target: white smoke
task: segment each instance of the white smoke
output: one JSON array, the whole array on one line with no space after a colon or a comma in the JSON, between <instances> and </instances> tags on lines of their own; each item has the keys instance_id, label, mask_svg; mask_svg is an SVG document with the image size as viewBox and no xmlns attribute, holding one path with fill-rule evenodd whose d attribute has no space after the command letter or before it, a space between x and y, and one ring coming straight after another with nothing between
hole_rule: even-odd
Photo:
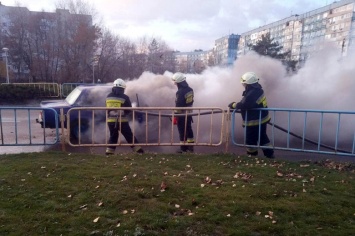
<instances>
[{"instance_id":1,"label":"white smoke","mask_svg":"<svg viewBox=\"0 0 355 236\"><path fill-rule=\"evenodd\" d=\"M228 68L214 67L208 68L201 74L186 74L188 84L194 89L195 95L194 107L219 107L227 110L227 105L231 102L240 100L244 89L240 83L240 78L243 73L250 71L257 73L261 78L260 83L265 91L270 108L325 110L354 110L355 92L355 76L354 57L340 58L339 50L329 48L325 51L319 52L307 60L302 68L295 74L288 74L282 63L278 60L251 53L238 59L233 66ZM162 75L156 75L145 71L140 77L128 82L126 92L134 102L138 93L140 106L159 107L174 107L176 87L171 80L172 72L166 72ZM309 120L307 126L307 133L313 138L317 137L319 131L312 128L318 128L320 120L318 116L309 115ZM303 131L303 112L302 115L293 114L291 127L293 131L301 135ZM324 118L324 126L329 127L322 135L327 135L327 131L333 138L336 128L337 117ZM350 122L351 128L342 126L343 132L348 132L347 137L354 133L353 122ZM287 116L285 112L282 119L278 118L279 124L287 127Z\"/></svg>"}]
</instances>

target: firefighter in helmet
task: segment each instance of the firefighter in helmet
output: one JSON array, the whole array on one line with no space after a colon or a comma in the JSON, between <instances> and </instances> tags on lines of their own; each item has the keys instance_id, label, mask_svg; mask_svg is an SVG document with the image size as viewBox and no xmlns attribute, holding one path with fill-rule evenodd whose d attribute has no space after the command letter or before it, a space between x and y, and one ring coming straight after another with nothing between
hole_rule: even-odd
<instances>
[{"instance_id":1,"label":"firefighter in helmet","mask_svg":"<svg viewBox=\"0 0 355 236\"><path fill-rule=\"evenodd\" d=\"M194 136L192 128L192 116L188 114L193 112L190 110L182 110L178 108L185 107L192 107L194 100L194 92L192 88L188 84L186 81L186 76L181 73L175 73L172 78L172 80L178 89L176 95L175 104L176 108L174 112L176 114L184 114L184 116L175 116L173 121L177 126L179 134L180 143L186 143L190 144L194 143ZM195 147L192 145L181 145L179 150L176 152L180 153L193 152Z\"/></svg>"},{"instance_id":2,"label":"firefighter in helmet","mask_svg":"<svg viewBox=\"0 0 355 236\"><path fill-rule=\"evenodd\" d=\"M256 108L267 108L267 100L261 85L259 83L259 77L253 72L247 72L241 76L241 82L245 89L242 95L243 97L241 101L237 103L233 102L228 105L229 109L234 109L241 110L241 113L243 121L243 126L246 130L246 144L256 146L260 138L260 142L260 146L271 146L270 141L267 135L267 123L271 120L268 110L249 110ZM265 157L270 158L274 158L274 150L271 148L263 148L262 150ZM258 155L258 149L254 147L247 147L247 154L250 156L254 156ZM260 128L260 137L259 136L259 126Z\"/></svg>"},{"instance_id":3,"label":"firefighter in helmet","mask_svg":"<svg viewBox=\"0 0 355 236\"><path fill-rule=\"evenodd\" d=\"M119 135L119 131L123 135L128 143L132 143L131 148L136 152L141 154L144 153L143 149L139 146L134 146L133 143L138 144L139 143L137 139L133 134L129 125L128 116L131 112L130 110L108 110L108 115L107 122L110 133L109 144L117 144L118 139ZM125 81L119 78L114 81L113 85L112 92L107 95L106 102L106 107L111 108L132 107L130 99L124 92L126 87ZM114 154L116 146L108 146L106 149L106 155L110 155Z\"/></svg>"}]
</instances>

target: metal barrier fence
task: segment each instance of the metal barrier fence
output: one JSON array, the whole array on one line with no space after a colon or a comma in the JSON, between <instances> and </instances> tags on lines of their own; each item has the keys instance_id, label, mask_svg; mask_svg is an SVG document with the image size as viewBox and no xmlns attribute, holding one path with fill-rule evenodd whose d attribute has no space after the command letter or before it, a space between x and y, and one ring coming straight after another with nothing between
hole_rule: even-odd
<instances>
[{"instance_id":1,"label":"metal barrier fence","mask_svg":"<svg viewBox=\"0 0 355 236\"><path fill-rule=\"evenodd\" d=\"M60 92L61 88L60 88L59 84L55 83L12 83L6 84L8 83L4 83L0 85L3 86L8 86L32 88L36 91L38 97L60 97Z\"/></svg>"},{"instance_id":2,"label":"metal barrier fence","mask_svg":"<svg viewBox=\"0 0 355 236\"><path fill-rule=\"evenodd\" d=\"M35 120L38 116L43 110L48 110L54 113L53 116L55 119L59 119L57 113L54 109L48 108L47 109L34 107L0 107L0 146L24 146L47 145L51 145L57 143L59 139L59 130L57 126L54 130L43 129L37 124Z\"/></svg>"},{"instance_id":3,"label":"metal barrier fence","mask_svg":"<svg viewBox=\"0 0 355 236\"><path fill-rule=\"evenodd\" d=\"M100 107L90 107L72 108L65 113L62 108L60 115L52 108L25 107L0 107L0 146L18 146L51 145L60 142L66 142L72 146L80 146L101 147L108 146L109 132L106 122L108 108ZM140 146L178 146L182 145L179 140L178 130L172 122L175 115L184 118L188 115L193 117L193 126L195 143L184 143L184 145L203 146L220 146L225 145L226 152L228 152L228 145L232 144L238 147L270 148L262 145L247 145L245 141L246 128L242 126L241 115L236 111L231 112L217 108L208 108L204 107L184 108L187 113L179 115L174 114L175 107L138 107L136 108L115 108L119 111L126 110L132 110L130 126L134 135L138 138ZM268 110L272 119L268 126L268 133L273 149L290 151L355 156L355 112L343 111L304 110L290 109L266 108L258 111ZM42 129L35 120L40 112L51 112L51 116L54 117L56 126L54 129ZM119 141L115 146L132 146L120 135Z\"/></svg>"},{"instance_id":4,"label":"metal barrier fence","mask_svg":"<svg viewBox=\"0 0 355 236\"><path fill-rule=\"evenodd\" d=\"M271 121L268 128L270 134L269 138L274 149L291 151L317 153L341 155L351 156L355 156L355 112L345 111L304 110L296 109L287 109L265 108L263 109L257 109L260 115L262 110L268 110L271 117ZM240 129L242 122L237 110L232 112L232 124L231 128L232 142L234 145L246 147L269 148L271 147L257 145L246 145L245 139L247 127ZM246 116L249 115L247 111ZM259 132L260 134L260 125Z\"/></svg>"},{"instance_id":5,"label":"metal barrier fence","mask_svg":"<svg viewBox=\"0 0 355 236\"><path fill-rule=\"evenodd\" d=\"M132 110L132 119L131 126L132 132L139 140L141 146L179 146L183 144L179 141L177 129L172 121L175 116L184 119L188 116L192 116L193 120L194 139L194 143L183 142L184 145L205 146L220 146L223 141L225 126L223 110L219 108L203 108L199 107L189 108L183 108L179 110L185 111L185 114L174 114L175 107L169 107L165 108L159 107L140 107L138 108L116 108L117 111L128 110ZM70 140L69 144L73 146L107 146L108 142L109 132L106 122L108 108L87 107L85 108L71 108L67 114L67 120L70 120L67 133L72 134L77 133L75 143ZM111 146L131 146L132 144L127 143L120 134L118 143Z\"/></svg>"}]
</instances>

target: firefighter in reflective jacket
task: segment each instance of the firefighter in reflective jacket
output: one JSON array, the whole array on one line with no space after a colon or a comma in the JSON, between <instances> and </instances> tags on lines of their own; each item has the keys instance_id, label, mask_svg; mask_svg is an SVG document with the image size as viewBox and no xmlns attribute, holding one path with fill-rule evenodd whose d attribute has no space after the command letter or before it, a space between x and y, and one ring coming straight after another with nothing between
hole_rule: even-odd
<instances>
[{"instance_id":1,"label":"firefighter in reflective jacket","mask_svg":"<svg viewBox=\"0 0 355 236\"><path fill-rule=\"evenodd\" d=\"M134 137L128 122L128 116L131 111L129 110L108 110L108 115L107 122L110 133L109 144L117 144L120 131L128 143L135 143L135 144L139 143L136 137ZM124 92L126 86L125 82L121 79L116 79L113 84L112 92L107 96L106 101L106 107L112 108L127 107L133 107L129 98ZM110 155L114 154L116 146L108 146L106 150L106 155ZM132 145L131 147L135 152L140 153L144 153L143 149L139 146Z\"/></svg>"},{"instance_id":2,"label":"firefighter in reflective jacket","mask_svg":"<svg viewBox=\"0 0 355 236\"><path fill-rule=\"evenodd\" d=\"M186 76L181 73L175 73L172 78L172 80L176 85L178 87L178 91L176 93L176 98L175 103L176 107L192 107L194 100L194 94L193 89L189 87L188 83L186 81ZM192 116L190 115L184 116L174 117L174 124L176 124L179 132L180 143L194 143L194 136L192 128ZM181 145L179 150L176 152L180 153L193 152L195 147L191 145ZM176 114L185 114L192 113L192 110L181 110L177 109L173 112Z\"/></svg>"},{"instance_id":3,"label":"firefighter in reflective jacket","mask_svg":"<svg viewBox=\"0 0 355 236\"><path fill-rule=\"evenodd\" d=\"M255 73L251 72L246 72L241 78L241 82L245 88L245 90L243 93L243 97L241 101L237 103L233 102L228 105L229 109L234 109L241 110L242 120L243 118L243 125L246 129L246 144L256 146L258 142L259 138L259 125L260 127L260 146L271 146L270 141L267 135L267 124L271 119L267 110L257 111L259 110L248 110L255 108L267 108L267 101L263 90L261 86L258 82L259 78ZM263 151L265 157L270 158L274 158L274 149L264 148ZM254 156L258 155L258 149L254 147L247 147L247 154L250 156Z\"/></svg>"}]
</instances>

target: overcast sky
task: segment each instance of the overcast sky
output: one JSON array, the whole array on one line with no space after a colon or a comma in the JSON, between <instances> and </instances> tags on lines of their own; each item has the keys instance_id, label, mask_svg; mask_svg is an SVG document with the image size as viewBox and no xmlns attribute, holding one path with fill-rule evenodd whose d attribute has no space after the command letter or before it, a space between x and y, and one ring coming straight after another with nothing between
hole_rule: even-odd
<instances>
[{"instance_id":1,"label":"overcast sky","mask_svg":"<svg viewBox=\"0 0 355 236\"><path fill-rule=\"evenodd\" d=\"M165 41L172 49L184 52L196 49L208 50L213 48L214 44L214 40L233 33L240 34L245 32L287 17L293 14L302 14L307 12L328 5L334 1L328 0L83 0L95 8L98 13L99 18L103 18L103 25L116 34L128 39L135 40L144 36L151 37L157 37ZM32 11L44 11L54 12L57 0L0 0L3 5L10 6L17 6L18 3Z\"/></svg>"}]
</instances>

